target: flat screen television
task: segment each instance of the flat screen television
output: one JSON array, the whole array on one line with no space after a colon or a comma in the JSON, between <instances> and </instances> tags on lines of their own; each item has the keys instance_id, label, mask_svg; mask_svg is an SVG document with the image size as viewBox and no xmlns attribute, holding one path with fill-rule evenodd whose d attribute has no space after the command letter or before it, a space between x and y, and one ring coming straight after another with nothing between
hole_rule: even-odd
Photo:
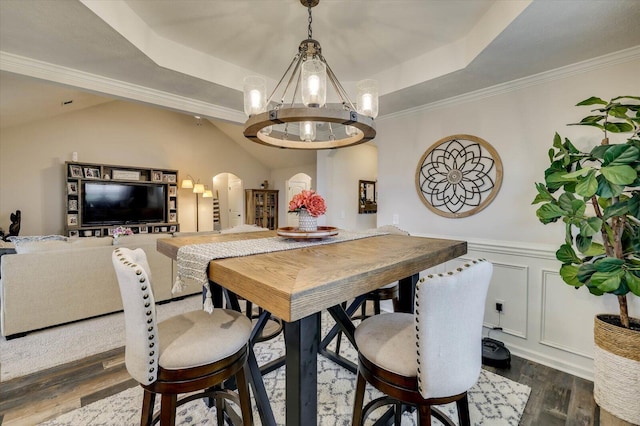
<instances>
[{"instance_id":1,"label":"flat screen television","mask_svg":"<svg viewBox=\"0 0 640 426\"><path fill-rule=\"evenodd\" d=\"M145 183L92 182L83 182L81 187L82 211L80 221L82 226L107 225L164 222L166 205L165 185L161 184Z\"/></svg>"}]
</instances>

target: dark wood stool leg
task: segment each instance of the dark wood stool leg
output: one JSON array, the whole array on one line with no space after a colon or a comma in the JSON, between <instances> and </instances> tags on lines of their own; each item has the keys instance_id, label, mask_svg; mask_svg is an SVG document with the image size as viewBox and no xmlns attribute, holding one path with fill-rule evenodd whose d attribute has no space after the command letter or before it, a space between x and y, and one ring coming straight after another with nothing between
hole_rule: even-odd
<instances>
[{"instance_id":1,"label":"dark wood stool leg","mask_svg":"<svg viewBox=\"0 0 640 426\"><path fill-rule=\"evenodd\" d=\"M462 426L470 426L470 419L469 410L468 397L466 392L463 397L456 402L457 409L458 413L459 425Z\"/></svg>"},{"instance_id":2,"label":"dark wood stool leg","mask_svg":"<svg viewBox=\"0 0 640 426\"><path fill-rule=\"evenodd\" d=\"M218 426L224 426L224 418L225 402L221 395L215 398L216 415L217 423Z\"/></svg>"},{"instance_id":3,"label":"dark wood stool leg","mask_svg":"<svg viewBox=\"0 0 640 426\"><path fill-rule=\"evenodd\" d=\"M151 426L153 418L153 411L155 400L155 394L145 389L144 389L142 409L141 419L140 426Z\"/></svg>"},{"instance_id":4,"label":"dark wood stool leg","mask_svg":"<svg viewBox=\"0 0 640 426\"><path fill-rule=\"evenodd\" d=\"M236 373L237 388L239 396L243 425L245 426L249 426L253 425L252 411L251 402L251 398L249 393L247 377L248 373L248 366L246 365Z\"/></svg>"},{"instance_id":5,"label":"dark wood stool leg","mask_svg":"<svg viewBox=\"0 0 640 426\"><path fill-rule=\"evenodd\" d=\"M366 382L363 376L358 372L357 376L357 380L355 397L353 411L352 422L352 426L361 426L363 421L362 416L363 405Z\"/></svg>"},{"instance_id":6,"label":"dark wood stool leg","mask_svg":"<svg viewBox=\"0 0 640 426\"><path fill-rule=\"evenodd\" d=\"M421 426L431 426L432 422L431 421L431 407L428 405L420 405L418 408L418 424Z\"/></svg>"},{"instance_id":7,"label":"dark wood stool leg","mask_svg":"<svg viewBox=\"0 0 640 426\"><path fill-rule=\"evenodd\" d=\"M177 403L177 394L162 394L161 399L161 403L160 424L163 426L175 426L175 419Z\"/></svg>"}]
</instances>

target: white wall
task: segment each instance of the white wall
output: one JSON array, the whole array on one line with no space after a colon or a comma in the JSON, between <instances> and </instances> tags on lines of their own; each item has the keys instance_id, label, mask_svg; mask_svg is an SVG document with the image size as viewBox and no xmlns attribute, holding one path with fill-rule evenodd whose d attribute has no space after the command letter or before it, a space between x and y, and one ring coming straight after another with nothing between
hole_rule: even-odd
<instances>
[{"instance_id":1,"label":"white wall","mask_svg":"<svg viewBox=\"0 0 640 426\"><path fill-rule=\"evenodd\" d=\"M563 226L541 225L535 215L536 205L530 205L536 194L534 183L542 181L548 162L547 152L557 131L580 147L598 145L603 135L596 129L568 125L590 114L590 107L574 107L576 103L593 95L606 99L621 95L639 95L638 73L640 61L637 57L624 63L599 64L589 69L578 67L570 74L558 71L501 87L484 94L474 94L398 115L378 119L376 143L378 147L378 225L392 223L394 213L399 216L399 226L414 235L442 237L469 241L469 255L434 269L441 271L452 268L465 259L483 257L493 262L495 267L486 307L485 325L491 327L500 323L505 332L492 332L492 337L505 341L513 353L586 378L592 378L593 316L599 312L617 312L617 302L614 296L593 297L584 289L577 290L564 284L557 271L560 265L555 258L555 251L564 237ZM502 188L495 199L486 209L471 217L459 219L444 218L428 210L419 199L414 182L418 160L433 143L446 136L462 133L479 136L492 144L502 158L504 169ZM356 186L338 179L353 160L346 149L318 157L318 179L326 184L321 190L333 198L329 205L342 205L349 210ZM640 317L640 298L630 296L630 312L636 317ZM504 312L499 318L494 306L497 299L504 301ZM339 224L339 218L332 212L327 218Z\"/></svg>"},{"instance_id":2,"label":"white wall","mask_svg":"<svg viewBox=\"0 0 640 426\"><path fill-rule=\"evenodd\" d=\"M327 206L327 213L318 219L318 223L322 225L335 226L343 229L358 230L364 230L376 227L376 214L359 214L359 180L369 180L376 181L378 174L378 148L370 142L352 147L333 150L318 151L317 185L316 189L325 199Z\"/></svg>"},{"instance_id":3,"label":"white wall","mask_svg":"<svg viewBox=\"0 0 640 426\"><path fill-rule=\"evenodd\" d=\"M222 172L231 172L243 179L245 187L257 187L272 172L247 153L209 122L204 120L201 126L196 126L194 117L160 109L121 101L115 101L62 115L55 118L0 130L0 227L8 230L10 213L18 209L22 211L21 235L57 234L63 232L64 162L70 160L73 151L78 152L79 161L123 165L177 169L181 180L188 174L211 186L213 176ZM189 190L179 189L178 215L182 231L195 231L195 195ZM200 230L212 229L212 200L200 198Z\"/></svg>"}]
</instances>

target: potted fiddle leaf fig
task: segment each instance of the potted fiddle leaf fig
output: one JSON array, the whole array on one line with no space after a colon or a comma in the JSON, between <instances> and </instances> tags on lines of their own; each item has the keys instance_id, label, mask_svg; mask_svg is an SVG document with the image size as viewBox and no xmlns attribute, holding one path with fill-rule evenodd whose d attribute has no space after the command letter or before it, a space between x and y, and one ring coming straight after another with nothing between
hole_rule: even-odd
<instances>
[{"instance_id":1,"label":"potted fiddle leaf fig","mask_svg":"<svg viewBox=\"0 0 640 426\"><path fill-rule=\"evenodd\" d=\"M640 320L630 316L628 309L628 297L640 296L640 96L620 96L607 101L594 96L576 105L593 107L590 115L571 125L590 126L600 129L604 134L603 142L588 151L580 150L568 139L555 134L553 146L549 151L550 166L544 171L545 183L535 183L538 193L533 202L542 204L535 213L543 224L561 221L565 224L565 238L556 253L556 257L562 264L559 273L566 283L578 289L584 287L596 297L611 293L618 298L619 314L600 314L595 317L594 336L596 345L594 353L594 398L601 408L632 424L640 424L640 405L637 399L640 388ZM625 134L626 142L610 144L608 136L614 134Z\"/></svg>"}]
</instances>

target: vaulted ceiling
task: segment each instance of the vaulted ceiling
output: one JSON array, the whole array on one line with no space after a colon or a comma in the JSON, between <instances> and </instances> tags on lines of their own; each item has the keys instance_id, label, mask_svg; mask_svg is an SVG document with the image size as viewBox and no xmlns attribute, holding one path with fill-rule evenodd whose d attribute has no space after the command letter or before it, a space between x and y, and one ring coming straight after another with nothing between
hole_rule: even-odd
<instances>
[{"instance_id":1,"label":"vaulted ceiling","mask_svg":"<svg viewBox=\"0 0 640 426\"><path fill-rule=\"evenodd\" d=\"M307 9L297 0L29 0L0 0L0 126L9 126L68 110L60 107L62 101L74 97L74 109L115 98L141 102L222 121L220 129L265 161L277 163L283 151L258 146L242 138L242 79L247 75L258 74L268 78L268 89L274 87L308 32ZM321 43L324 56L350 94L356 81L366 77L380 81L380 117L640 45L640 0L322 0L313 10L313 37Z\"/></svg>"}]
</instances>

